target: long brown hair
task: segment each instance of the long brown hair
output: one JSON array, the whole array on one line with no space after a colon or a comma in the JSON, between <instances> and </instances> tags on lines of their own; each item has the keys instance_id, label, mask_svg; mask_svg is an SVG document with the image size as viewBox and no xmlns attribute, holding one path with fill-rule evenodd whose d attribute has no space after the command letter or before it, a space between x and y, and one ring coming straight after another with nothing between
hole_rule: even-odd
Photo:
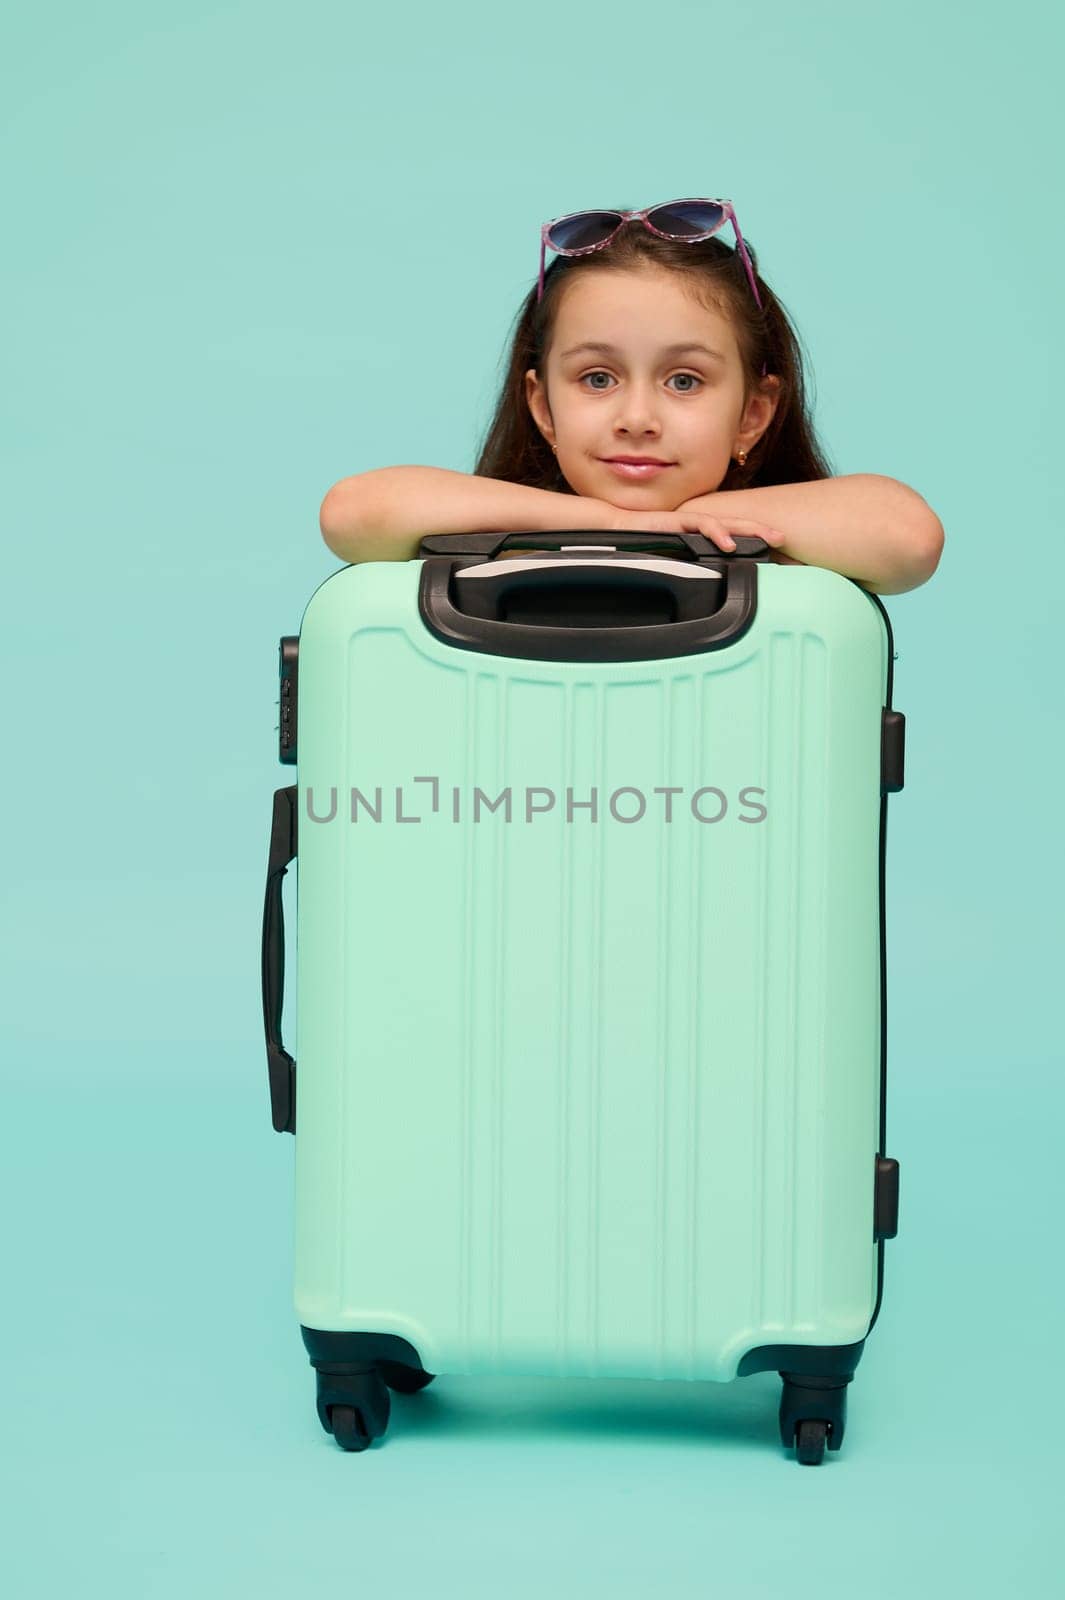
<instances>
[{"instance_id":1,"label":"long brown hair","mask_svg":"<svg viewBox=\"0 0 1065 1600\"><path fill-rule=\"evenodd\" d=\"M518 312L500 395L482 444L474 474L573 494L527 406L524 372L532 367L543 380L561 297L568 277L572 272L629 270L647 263L686 275L696 296L731 320L745 373L745 398L757 389L762 367L780 377L779 398L773 419L742 467L733 459L719 488L726 490L817 479L834 475L809 413L800 340L783 305L758 273L756 251L744 235L763 310L755 303L741 257L718 236L692 244L661 239L637 221L628 222L606 248L582 257L555 256L545 272L543 299L537 303L535 283Z\"/></svg>"}]
</instances>

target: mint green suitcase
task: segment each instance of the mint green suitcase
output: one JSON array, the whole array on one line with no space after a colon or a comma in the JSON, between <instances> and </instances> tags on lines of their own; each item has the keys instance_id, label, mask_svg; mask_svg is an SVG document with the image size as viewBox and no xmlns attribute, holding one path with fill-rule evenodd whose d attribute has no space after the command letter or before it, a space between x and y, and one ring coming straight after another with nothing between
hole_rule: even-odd
<instances>
[{"instance_id":1,"label":"mint green suitcase","mask_svg":"<svg viewBox=\"0 0 1065 1600\"><path fill-rule=\"evenodd\" d=\"M884 872L887 794L902 787L904 718L891 709L893 643L880 599L827 569L771 564L763 541L746 538L727 556L699 536L575 532L426 537L415 562L362 563L337 570L309 599L298 637L281 640L281 754L299 781L276 792L263 927L263 997L274 1128L295 1133L295 1307L317 1379L319 1420L345 1450L362 1450L388 1426L390 1389L413 1392L438 1375L498 1374L728 1381L764 1369L782 1374L781 1442L811 1465L842 1443L847 1388L881 1304L884 1241L897 1230L898 1164L885 1156ZM298 840L295 1066L280 1040L285 945L281 882Z\"/></svg>"}]
</instances>

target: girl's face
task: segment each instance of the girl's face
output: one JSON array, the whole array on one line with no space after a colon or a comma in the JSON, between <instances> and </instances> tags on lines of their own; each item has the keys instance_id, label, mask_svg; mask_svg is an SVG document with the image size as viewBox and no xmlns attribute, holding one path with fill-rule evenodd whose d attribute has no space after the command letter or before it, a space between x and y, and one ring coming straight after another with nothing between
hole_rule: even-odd
<instances>
[{"instance_id":1,"label":"girl's face","mask_svg":"<svg viewBox=\"0 0 1065 1600\"><path fill-rule=\"evenodd\" d=\"M542 381L531 367L525 375L527 404L547 442L556 445L560 470L575 493L630 509L673 510L689 498L718 489L736 452L751 449L767 428L776 408L779 379L770 375L746 402L739 350L728 319L693 300L683 278L657 267L620 272L582 271L568 282L559 308ZM644 478L627 478L606 464L606 458L619 456L657 458L671 465ZM588 349L589 341L608 348Z\"/></svg>"}]
</instances>

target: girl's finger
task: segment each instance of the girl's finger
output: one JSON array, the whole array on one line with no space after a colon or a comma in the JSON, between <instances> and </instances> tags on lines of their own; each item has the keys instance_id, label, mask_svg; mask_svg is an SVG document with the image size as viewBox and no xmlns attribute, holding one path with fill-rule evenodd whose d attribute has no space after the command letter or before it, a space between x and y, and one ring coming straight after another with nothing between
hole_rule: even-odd
<instances>
[{"instance_id":1,"label":"girl's finger","mask_svg":"<svg viewBox=\"0 0 1065 1600\"><path fill-rule=\"evenodd\" d=\"M727 523L728 528L735 532L750 536L760 537L770 543L782 540L784 536L781 531L753 519L734 517L729 517ZM724 527L724 523L717 520L716 525Z\"/></svg>"},{"instance_id":2,"label":"girl's finger","mask_svg":"<svg viewBox=\"0 0 1065 1600\"><path fill-rule=\"evenodd\" d=\"M722 523L714 519L706 519L704 526L706 535L722 550L733 550L737 547L735 541Z\"/></svg>"},{"instance_id":3,"label":"girl's finger","mask_svg":"<svg viewBox=\"0 0 1065 1600\"><path fill-rule=\"evenodd\" d=\"M783 542L784 536L781 531L764 524L747 519L730 518L728 525L731 530L745 535L758 537L771 546L776 547Z\"/></svg>"}]
</instances>

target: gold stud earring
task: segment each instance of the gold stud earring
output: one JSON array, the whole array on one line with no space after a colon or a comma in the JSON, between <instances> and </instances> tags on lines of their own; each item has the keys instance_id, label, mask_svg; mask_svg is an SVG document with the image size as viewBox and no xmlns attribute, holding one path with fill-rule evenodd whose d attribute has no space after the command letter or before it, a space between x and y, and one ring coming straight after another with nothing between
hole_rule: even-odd
<instances>
[{"instance_id":1,"label":"gold stud earring","mask_svg":"<svg viewBox=\"0 0 1065 1600\"><path fill-rule=\"evenodd\" d=\"M737 453L736 460L738 464L742 467L745 465L748 457L748 452L742 450Z\"/></svg>"}]
</instances>

